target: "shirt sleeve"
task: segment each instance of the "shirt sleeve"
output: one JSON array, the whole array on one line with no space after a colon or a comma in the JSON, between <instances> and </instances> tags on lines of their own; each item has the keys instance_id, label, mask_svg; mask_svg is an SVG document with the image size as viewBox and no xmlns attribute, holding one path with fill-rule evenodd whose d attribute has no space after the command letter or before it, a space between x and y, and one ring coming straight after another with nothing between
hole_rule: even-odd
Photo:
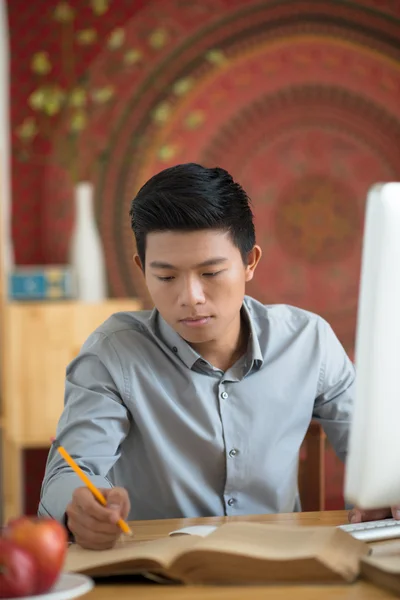
<instances>
[{"instance_id":1,"label":"shirt sleeve","mask_svg":"<svg viewBox=\"0 0 400 600\"><path fill-rule=\"evenodd\" d=\"M95 485L103 488L112 487L107 475L120 456L120 447L130 428L130 415L123 401L128 380L124 375L118 355L108 337L103 334L95 333L85 342L79 355L68 365L66 373L64 409L57 428L57 440L70 454ZM38 515L50 516L62 522L64 518L66 508L75 489L84 485L53 446L49 453L42 487Z\"/></svg>"},{"instance_id":2,"label":"shirt sleeve","mask_svg":"<svg viewBox=\"0 0 400 600\"><path fill-rule=\"evenodd\" d=\"M336 453L341 460L345 461L347 452L349 432L351 422L353 405L355 393L355 370L353 365L332 329L327 322L321 319L319 324L322 349L322 361L320 373L317 397L314 404L313 418L321 424Z\"/></svg>"}]
</instances>

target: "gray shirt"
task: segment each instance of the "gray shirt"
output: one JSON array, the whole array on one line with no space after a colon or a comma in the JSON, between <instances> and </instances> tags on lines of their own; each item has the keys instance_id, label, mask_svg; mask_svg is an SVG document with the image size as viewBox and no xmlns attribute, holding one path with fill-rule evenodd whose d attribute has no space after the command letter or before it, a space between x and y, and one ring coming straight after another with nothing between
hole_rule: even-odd
<instances>
[{"instance_id":1,"label":"gray shirt","mask_svg":"<svg viewBox=\"0 0 400 600\"><path fill-rule=\"evenodd\" d=\"M320 421L338 455L345 458L354 392L354 368L331 328L320 316L286 305L266 306L247 296L241 311L251 327L247 353L226 372L216 369L191 348L155 311L115 313L90 336L66 371L65 406L57 430L57 438L98 487L123 486L128 490L131 502L130 519L154 519L218 515L238 515L293 511L296 499L299 450L313 416ZM82 484L53 447L49 454L38 513L61 520L74 489Z\"/></svg>"}]
</instances>

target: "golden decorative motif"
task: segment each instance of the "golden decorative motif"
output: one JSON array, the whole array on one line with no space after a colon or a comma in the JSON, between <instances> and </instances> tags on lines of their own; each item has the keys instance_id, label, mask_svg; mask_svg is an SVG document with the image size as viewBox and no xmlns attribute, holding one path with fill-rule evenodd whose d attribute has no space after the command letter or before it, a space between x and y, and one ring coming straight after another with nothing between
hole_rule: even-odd
<instances>
[{"instance_id":1,"label":"golden decorative motif","mask_svg":"<svg viewBox=\"0 0 400 600\"><path fill-rule=\"evenodd\" d=\"M149 43L152 48L156 50L162 49L166 44L168 40L168 33L165 29L161 28L155 30L150 34L149 39Z\"/></svg>"},{"instance_id":2,"label":"golden decorative motif","mask_svg":"<svg viewBox=\"0 0 400 600\"><path fill-rule=\"evenodd\" d=\"M62 1L57 4L53 15L55 20L59 22L64 23L72 22L75 17L75 12L68 2Z\"/></svg>"},{"instance_id":3,"label":"golden decorative motif","mask_svg":"<svg viewBox=\"0 0 400 600\"><path fill-rule=\"evenodd\" d=\"M43 51L35 53L32 57L31 64L31 68L33 72L39 75L46 75L51 71L52 67L49 57L48 53Z\"/></svg>"},{"instance_id":4,"label":"golden decorative motif","mask_svg":"<svg viewBox=\"0 0 400 600\"><path fill-rule=\"evenodd\" d=\"M123 28L116 28L110 32L109 37L108 35L107 45L110 49L114 50L118 49L124 44L125 38L125 32Z\"/></svg>"},{"instance_id":5,"label":"golden decorative motif","mask_svg":"<svg viewBox=\"0 0 400 600\"><path fill-rule=\"evenodd\" d=\"M91 5L93 13L98 16L101 16L107 12L109 8L109 0L91 0Z\"/></svg>"},{"instance_id":6,"label":"golden decorative motif","mask_svg":"<svg viewBox=\"0 0 400 600\"><path fill-rule=\"evenodd\" d=\"M97 39L97 32L94 28L89 28L87 29L80 30L76 32L76 39L78 44L81 45L90 45L94 43Z\"/></svg>"},{"instance_id":7,"label":"golden decorative motif","mask_svg":"<svg viewBox=\"0 0 400 600\"><path fill-rule=\"evenodd\" d=\"M65 92L57 85L45 85L36 89L29 97L29 104L33 110L44 113L49 116L53 116L61 110L65 96Z\"/></svg>"},{"instance_id":8,"label":"golden decorative motif","mask_svg":"<svg viewBox=\"0 0 400 600\"><path fill-rule=\"evenodd\" d=\"M37 125L33 117L26 117L22 123L18 128L17 126L16 132L18 136L22 141L26 142L30 141L37 135L38 131Z\"/></svg>"},{"instance_id":9,"label":"golden decorative motif","mask_svg":"<svg viewBox=\"0 0 400 600\"><path fill-rule=\"evenodd\" d=\"M76 87L70 92L68 100L69 105L74 108L80 108L84 107L87 103L87 93L85 89L81 87Z\"/></svg>"},{"instance_id":10,"label":"golden decorative motif","mask_svg":"<svg viewBox=\"0 0 400 600\"><path fill-rule=\"evenodd\" d=\"M178 146L175 144L168 144L159 148L157 155L159 159L163 162L168 162L173 159L176 155L178 151Z\"/></svg>"},{"instance_id":11,"label":"golden decorative motif","mask_svg":"<svg viewBox=\"0 0 400 600\"><path fill-rule=\"evenodd\" d=\"M77 181L82 176L79 152L79 136L87 127L93 114L103 106L115 98L115 89L111 84L93 89L93 81L87 72L80 74L80 64L79 47L89 46L98 40L97 28L89 26L78 30L73 26L77 11L74 7L75 2L64 0L52 2L52 18L56 21L54 34L60 43L59 51L60 59L60 78L57 72L52 78L48 75L53 69L49 53L42 51L34 53L30 58L30 67L38 81L37 86L27 98L28 114L15 130L20 146L17 156L24 161L37 159L36 152L38 147L32 144L34 138L39 135L52 142L55 130L64 131L66 127L71 135L66 135L60 144L55 144L55 151L62 167L68 170L73 180ZM125 30L121 27L117 27L108 34L106 46L112 51L122 48L122 52L109 52L110 60L105 69L108 74L121 67L121 60L127 65L132 65L143 59L139 49L125 47ZM101 16L108 12L111 0L90 0L86 4L90 5L94 15ZM163 120L162 111L155 117ZM45 151L45 160L47 160L47 151Z\"/></svg>"},{"instance_id":12,"label":"golden decorative motif","mask_svg":"<svg viewBox=\"0 0 400 600\"><path fill-rule=\"evenodd\" d=\"M159 124L163 124L168 121L172 111L172 109L169 103L165 101L159 104L152 113L152 117L155 122Z\"/></svg>"},{"instance_id":13,"label":"golden decorative motif","mask_svg":"<svg viewBox=\"0 0 400 600\"><path fill-rule=\"evenodd\" d=\"M140 50L135 49L131 49L124 53L123 60L126 65L131 65L135 64L141 60L142 58L142 54Z\"/></svg>"},{"instance_id":14,"label":"golden decorative motif","mask_svg":"<svg viewBox=\"0 0 400 600\"><path fill-rule=\"evenodd\" d=\"M212 49L207 52L205 56L207 61L215 65L219 66L227 62L227 59L225 55L221 50L216 49Z\"/></svg>"},{"instance_id":15,"label":"golden decorative motif","mask_svg":"<svg viewBox=\"0 0 400 600\"><path fill-rule=\"evenodd\" d=\"M205 115L204 111L200 110L192 110L187 116L185 120L185 125L187 129L194 130L198 128L204 123L205 119Z\"/></svg>"},{"instance_id":16,"label":"golden decorative motif","mask_svg":"<svg viewBox=\"0 0 400 600\"><path fill-rule=\"evenodd\" d=\"M173 92L178 96L182 96L188 92L193 88L195 82L194 82L193 78L189 77L185 77L178 80L173 84Z\"/></svg>"},{"instance_id":17,"label":"golden decorative motif","mask_svg":"<svg viewBox=\"0 0 400 600\"><path fill-rule=\"evenodd\" d=\"M86 127L87 123L87 116L84 110L76 110L78 111L74 112L71 118L70 123L70 130L76 133L80 132Z\"/></svg>"},{"instance_id":18,"label":"golden decorative motif","mask_svg":"<svg viewBox=\"0 0 400 600\"><path fill-rule=\"evenodd\" d=\"M97 103L98 104L103 104L107 102L114 96L115 92L115 90L113 86L109 85L102 88L96 89L98 90L93 90L91 93L93 101Z\"/></svg>"}]
</instances>

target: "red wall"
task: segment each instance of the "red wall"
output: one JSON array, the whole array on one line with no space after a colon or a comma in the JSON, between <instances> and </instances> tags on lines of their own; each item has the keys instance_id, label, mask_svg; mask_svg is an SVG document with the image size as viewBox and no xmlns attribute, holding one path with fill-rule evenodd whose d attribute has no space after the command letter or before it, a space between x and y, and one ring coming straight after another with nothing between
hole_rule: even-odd
<instances>
[{"instance_id":1,"label":"red wall","mask_svg":"<svg viewBox=\"0 0 400 600\"><path fill-rule=\"evenodd\" d=\"M129 204L137 188L153 173L174 163L192 160L227 167L246 188L253 199L259 241L264 251L262 264L248 292L265 302L287 302L312 310L327 318L352 357L355 329L363 215L367 188L376 181L400 178L400 3L380 0L314 2L299 0L204 0L197 2L174 0L95 2L75 0L68 3L76 13L73 22L54 21L54 0L9 1L12 62L11 68L13 149L13 242L18 264L67 263L69 240L73 219L73 179L90 179L95 183L97 216L105 251L111 296L146 295L131 267L132 243L128 214ZM86 98L86 105L67 107L50 117L31 107L32 99L37 106L61 92L68 94L76 87L75 104ZM30 65L36 52L47 52L53 70L43 75L33 72ZM331 498L340 494L341 468L330 458L330 472L336 482ZM25 122L25 133L32 125L40 129L30 144L21 139L21 126ZM105 14L94 14L92 6L110 5ZM98 103L99 92L114 94L108 102ZM86 123L79 136L71 128L72 123ZM93 35L97 38L88 45L79 45L78 40Z\"/></svg>"}]
</instances>

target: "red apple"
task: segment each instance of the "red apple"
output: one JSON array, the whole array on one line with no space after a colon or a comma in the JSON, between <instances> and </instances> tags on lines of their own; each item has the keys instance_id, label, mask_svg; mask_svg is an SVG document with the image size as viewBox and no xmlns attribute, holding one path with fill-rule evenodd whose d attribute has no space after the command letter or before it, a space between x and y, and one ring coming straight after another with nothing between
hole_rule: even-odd
<instances>
[{"instance_id":1,"label":"red apple","mask_svg":"<svg viewBox=\"0 0 400 600\"><path fill-rule=\"evenodd\" d=\"M66 529L58 522L50 518L39 518L23 516L10 521L4 531L4 536L13 541L32 555L35 559L37 572L36 585L36 594L42 593L48 591L58 578L63 566L67 548L67 536Z\"/></svg>"},{"instance_id":2,"label":"red apple","mask_svg":"<svg viewBox=\"0 0 400 600\"><path fill-rule=\"evenodd\" d=\"M20 547L14 542L0 536L0 598L14 598L33 595L36 590L36 582L37 568L34 558L25 550Z\"/></svg>"}]
</instances>

